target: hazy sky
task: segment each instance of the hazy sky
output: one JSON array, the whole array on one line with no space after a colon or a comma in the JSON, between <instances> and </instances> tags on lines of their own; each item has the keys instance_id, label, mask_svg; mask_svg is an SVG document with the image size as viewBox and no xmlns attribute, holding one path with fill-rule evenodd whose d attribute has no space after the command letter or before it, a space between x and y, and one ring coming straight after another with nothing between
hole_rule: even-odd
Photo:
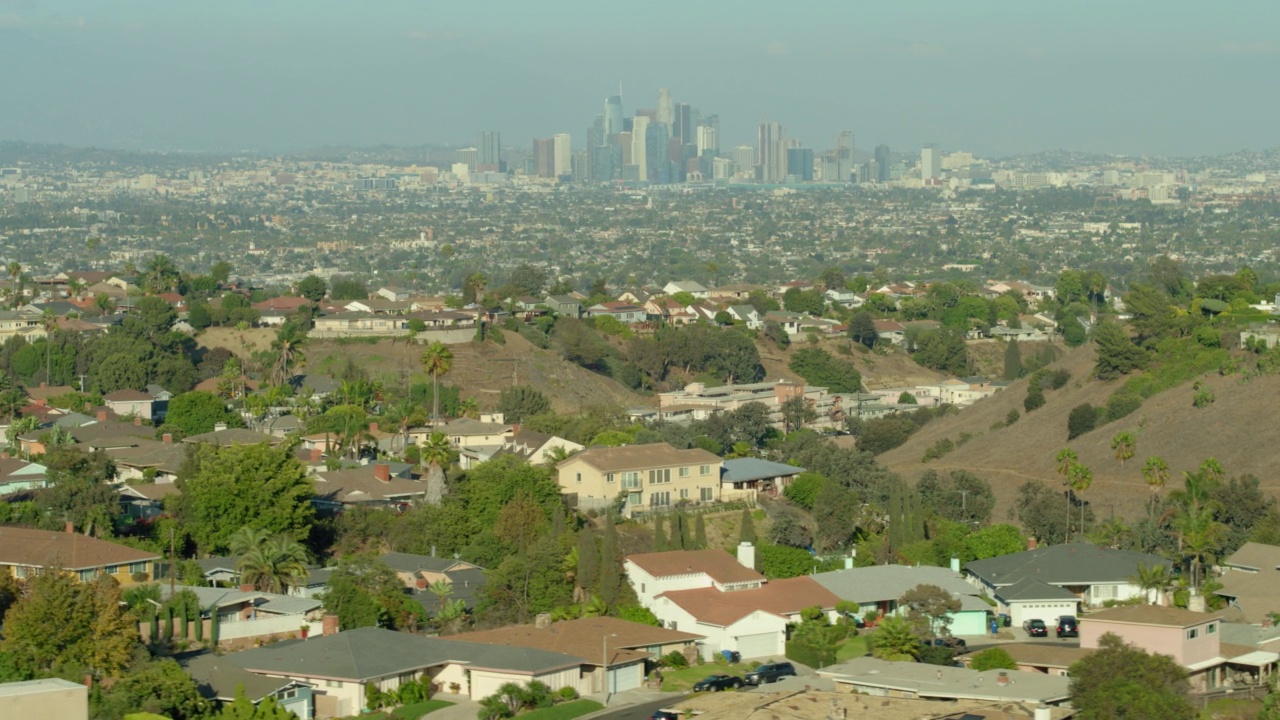
<instances>
[{"instance_id":1,"label":"hazy sky","mask_svg":"<svg viewBox=\"0 0 1280 720\"><path fill-rule=\"evenodd\" d=\"M761 120L782 121L790 135L819 150L832 147L837 131L851 128L862 151L882 142L902 151L930 142L987 156L1055 149L1183 155L1276 147L1280 113L1280 0L1074 0L1056 3L1022 0L828 0L819 2L540 0L0 0L0 139L142 149L285 150L329 144L472 143L477 129L499 129L505 143L527 147L532 137L568 131L579 146L605 98L623 82L625 113L655 105L657 87L671 87L674 98L721 116L722 148L753 140Z\"/></svg>"}]
</instances>

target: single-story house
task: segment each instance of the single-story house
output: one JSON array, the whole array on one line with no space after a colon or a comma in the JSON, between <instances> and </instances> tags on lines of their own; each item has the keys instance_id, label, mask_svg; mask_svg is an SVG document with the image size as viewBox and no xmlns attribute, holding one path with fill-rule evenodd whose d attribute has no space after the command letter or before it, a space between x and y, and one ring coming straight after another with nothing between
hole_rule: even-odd
<instances>
[{"instance_id":1,"label":"single-story house","mask_svg":"<svg viewBox=\"0 0 1280 720\"><path fill-rule=\"evenodd\" d=\"M831 571L812 575L812 579L843 600L858 603L860 616L873 611L881 615L899 615L904 611L898 604L899 598L918 585L934 585L947 591L960 602L960 611L951 614L947 629L951 635L982 635L989 632L989 617L992 607L980 597L979 590L965 580L957 568L889 564Z\"/></svg>"},{"instance_id":2,"label":"single-story house","mask_svg":"<svg viewBox=\"0 0 1280 720\"><path fill-rule=\"evenodd\" d=\"M967 668L947 667L919 663L886 661L868 656L863 656L818 670L818 676L833 680L838 691L851 692L874 696L899 697L954 701L979 700L995 703L1008 701L1052 705L1061 704L1069 698L1070 679L1062 676L1001 670L979 671ZM1010 673L1016 674L1016 678L1009 678Z\"/></svg>"},{"instance_id":3,"label":"single-story house","mask_svg":"<svg viewBox=\"0 0 1280 720\"><path fill-rule=\"evenodd\" d=\"M120 416L132 416L148 420L152 419L155 400L153 396L147 393L131 389L124 389L115 391L104 396L104 402L108 408Z\"/></svg>"},{"instance_id":4,"label":"single-story house","mask_svg":"<svg viewBox=\"0 0 1280 720\"><path fill-rule=\"evenodd\" d=\"M134 519L148 520L159 516L164 513L164 501L167 497L179 494L179 488L173 483L121 485L116 488L120 498L123 514Z\"/></svg>"},{"instance_id":5,"label":"single-story house","mask_svg":"<svg viewBox=\"0 0 1280 720\"><path fill-rule=\"evenodd\" d=\"M644 308L624 302L613 301L598 304L587 308L587 315L594 318L599 317L611 317L625 324L633 324L645 322L647 318L647 314Z\"/></svg>"},{"instance_id":6,"label":"single-story house","mask_svg":"<svg viewBox=\"0 0 1280 720\"><path fill-rule=\"evenodd\" d=\"M426 483L412 474L410 466L401 464L405 469L401 473L393 474L390 463L378 462L352 468L315 473L316 505L334 508L357 504L398 505L424 498L427 490Z\"/></svg>"},{"instance_id":7,"label":"single-story house","mask_svg":"<svg viewBox=\"0 0 1280 720\"><path fill-rule=\"evenodd\" d=\"M728 458L721 463L721 500L728 501L746 498L754 500L757 495L762 493L771 497L777 497L795 477L804 472L804 468L758 458Z\"/></svg>"},{"instance_id":8,"label":"single-story house","mask_svg":"<svg viewBox=\"0 0 1280 720\"><path fill-rule=\"evenodd\" d=\"M1040 619L1050 626L1054 625L1057 618L1068 615L1073 616L1079 613L1080 598L1068 589L1046 583L1030 577L1025 577L1014 584L999 588L993 593L1000 612L1009 615L1013 625L1020 626L1028 619Z\"/></svg>"},{"instance_id":9,"label":"single-story house","mask_svg":"<svg viewBox=\"0 0 1280 720\"><path fill-rule=\"evenodd\" d=\"M45 466L16 458L7 458L0 458L0 495L5 495L16 492L27 490L41 489L47 486L46 474L47 470Z\"/></svg>"},{"instance_id":10,"label":"single-story house","mask_svg":"<svg viewBox=\"0 0 1280 720\"><path fill-rule=\"evenodd\" d=\"M20 580L51 569L60 569L74 573L82 582L89 582L101 574L109 575L125 586L155 578L156 563L161 558L157 554L76 533L69 522L66 532L58 532L8 526L0 526L0 572L8 572Z\"/></svg>"},{"instance_id":11,"label":"single-story house","mask_svg":"<svg viewBox=\"0 0 1280 720\"><path fill-rule=\"evenodd\" d=\"M1016 584L1027 577L1071 591L1086 607L1102 606L1107 600L1118 601L1144 597L1144 591L1135 581L1139 566L1172 568L1171 562L1163 557L1139 552L1102 547L1086 543L1068 543L1038 547L1017 553L969 562L964 567L966 579L993 597L1002 589Z\"/></svg>"},{"instance_id":12,"label":"single-story house","mask_svg":"<svg viewBox=\"0 0 1280 720\"><path fill-rule=\"evenodd\" d=\"M210 652L200 652L175 657L180 665L195 682L200 695L208 701L224 704L232 703L241 691L255 706L268 698L273 698L278 706L296 715L299 720L311 720L313 707L311 686L302 682L250 673L224 657Z\"/></svg>"}]
</instances>

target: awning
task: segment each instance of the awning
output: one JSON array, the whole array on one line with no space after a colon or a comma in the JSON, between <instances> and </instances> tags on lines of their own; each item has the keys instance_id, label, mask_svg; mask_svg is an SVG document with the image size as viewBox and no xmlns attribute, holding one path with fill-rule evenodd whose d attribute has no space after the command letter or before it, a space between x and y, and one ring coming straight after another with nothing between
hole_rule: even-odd
<instances>
[{"instance_id":1,"label":"awning","mask_svg":"<svg viewBox=\"0 0 1280 720\"><path fill-rule=\"evenodd\" d=\"M1240 656L1234 657L1227 660L1228 664L1239 665L1246 665L1254 667L1263 667L1280 661L1280 654L1274 652L1262 651L1253 651Z\"/></svg>"}]
</instances>

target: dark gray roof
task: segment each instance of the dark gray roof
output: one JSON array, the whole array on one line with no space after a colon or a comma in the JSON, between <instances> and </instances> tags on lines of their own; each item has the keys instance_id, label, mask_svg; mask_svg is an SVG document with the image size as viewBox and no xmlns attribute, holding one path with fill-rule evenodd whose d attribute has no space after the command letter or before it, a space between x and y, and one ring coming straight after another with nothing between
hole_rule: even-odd
<instances>
[{"instance_id":1,"label":"dark gray roof","mask_svg":"<svg viewBox=\"0 0 1280 720\"><path fill-rule=\"evenodd\" d=\"M979 597L980 590L962 578L960 574L948 568L933 566L913 566L891 564L839 570L814 574L811 578L842 599L867 604L899 599L909 590L921 584L927 584L941 587L961 601L961 611L985 611L990 609L989 605Z\"/></svg>"},{"instance_id":2,"label":"dark gray roof","mask_svg":"<svg viewBox=\"0 0 1280 720\"><path fill-rule=\"evenodd\" d=\"M1124 582L1137 574L1138 565L1170 567L1170 561L1159 556L1125 550L1106 548L1084 543L1071 543L1041 547L1018 553L969 562L965 566L966 571L995 587L1009 586L1027 577L1054 585L1083 585Z\"/></svg>"},{"instance_id":3,"label":"dark gray roof","mask_svg":"<svg viewBox=\"0 0 1280 720\"><path fill-rule=\"evenodd\" d=\"M476 607L486 581L485 571L477 568L454 571L445 573L449 579L453 589L447 599L451 601L462 600L468 609L472 609ZM435 615L440 607L439 598L428 590L415 590L412 597L431 615Z\"/></svg>"},{"instance_id":4,"label":"dark gray roof","mask_svg":"<svg viewBox=\"0 0 1280 720\"><path fill-rule=\"evenodd\" d=\"M533 674L584 664L584 659L562 654L534 649L443 640L372 627L366 627L306 640L288 640L226 656L244 669L255 672L301 677L363 682L453 662L465 663L471 667Z\"/></svg>"},{"instance_id":5,"label":"dark gray roof","mask_svg":"<svg viewBox=\"0 0 1280 720\"><path fill-rule=\"evenodd\" d=\"M1063 588L1031 578L1024 578L1016 583L999 589L995 593L996 597L1006 602L1017 601L1080 600L1075 594Z\"/></svg>"},{"instance_id":6,"label":"dark gray roof","mask_svg":"<svg viewBox=\"0 0 1280 720\"><path fill-rule=\"evenodd\" d=\"M736 458L724 460L722 466L721 481L727 483L736 483L796 475L806 471L803 468L757 458Z\"/></svg>"},{"instance_id":7,"label":"dark gray roof","mask_svg":"<svg viewBox=\"0 0 1280 720\"><path fill-rule=\"evenodd\" d=\"M179 656L175 659L193 679L201 696L205 698L230 701L235 699L238 687L243 686L246 697L255 702L275 693L282 688L294 685L294 681L260 675L247 671L225 658L206 651L195 655Z\"/></svg>"},{"instance_id":8,"label":"dark gray roof","mask_svg":"<svg viewBox=\"0 0 1280 720\"><path fill-rule=\"evenodd\" d=\"M236 571L239 558L231 557L220 556L216 557L202 558L194 560L202 569L206 574L210 572L219 570Z\"/></svg>"},{"instance_id":9,"label":"dark gray roof","mask_svg":"<svg viewBox=\"0 0 1280 720\"><path fill-rule=\"evenodd\" d=\"M458 559L394 552L386 552L379 559L391 568L400 572L412 573L422 570L433 572L445 572L451 568L468 569L477 567L475 565Z\"/></svg>"}]
</instances>

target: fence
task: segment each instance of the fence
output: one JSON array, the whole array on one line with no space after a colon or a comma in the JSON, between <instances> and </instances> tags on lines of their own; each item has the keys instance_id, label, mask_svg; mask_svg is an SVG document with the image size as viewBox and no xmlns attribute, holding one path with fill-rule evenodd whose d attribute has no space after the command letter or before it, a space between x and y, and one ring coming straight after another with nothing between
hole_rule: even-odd
<instances>
[{"instance_id":1,"label":"fence","mask_svg":"<svg viewBox=\"0 0 1280 720\"><path fill-rule=\"evenodd\" d=\"M301 636L301 627L306 626L310 635L321 635L323 631L322 623L309 621L302 615L277 616L261 617L250 620L223 621L218 624L219 643L249 638L266 637L274 635L290 635ZM138 624L139 635L144 642L150 642L150 622L143 622ZM207 642L212 638L212 622L207 618L202 620L203 626L202 639ZM173 631L171 637L181 639L180 627L181 621L178 617L170 620ZM194 641L196 637L195 622L189 621L186 639ZM163 627L166 618L161 617L158 621L158 627Z\"/></svg>"},{"instance_id":2,"label":"fence","mask_svg":"<svg viewBox=\"0 0 1280 720\"><path fill-rule=\"evenodd\" d=\"M1259 685L1245 685L1228 688L1222 688L1192 695L1190 699L1197 708L1203 709L1216 700L1227 698L1235 700L1263 700L1269 692L1269 686L1261 684Z\"/></svg>"}]
</instances>

